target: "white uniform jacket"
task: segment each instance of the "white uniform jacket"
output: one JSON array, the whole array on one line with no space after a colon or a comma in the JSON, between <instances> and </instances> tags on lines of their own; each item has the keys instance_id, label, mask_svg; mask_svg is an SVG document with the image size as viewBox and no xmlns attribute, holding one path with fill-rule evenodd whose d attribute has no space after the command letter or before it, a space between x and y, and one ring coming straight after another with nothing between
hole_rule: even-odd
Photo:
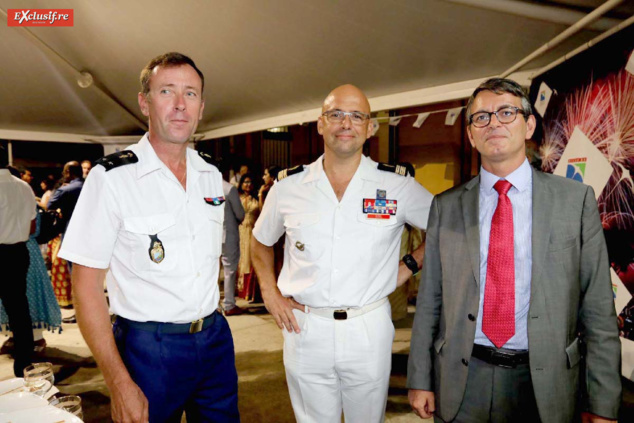
<instances>
[{"instance_id":1,"label":"white uniform jacket","mask_svg":"<svg viewBox=\"0 0 634 423\"><path fill-rule=\"evenodd\" d=\"M221 249L224 212L224 197L221 173L212 165L207 163L192 149L187 149L187 191L155 153L146 135L138 143L129 147L138 157L138 162L119 166L107 171L103 166L96 166L89 174L66 233L59 255L68 260L85 266L104 269L109 267L107 283L112 312L130 320L184 323L193 321L211 314L218 307L219 293L217 282ZM159 262L151 258L152 237L158 238L164 250L164 258Z\"/></svg>"},{"instance_id":2,"label":"white uniform jacket","mask_svg":"<svg viewBox=\"0 0 634 423\"><path fill-rule=\"evenodd\" d=\"M425 230L433 196L413 178L377 169L377 163L364 156L340 203L323 169L323 156L299 173L291 175L276 183L270 190L262 212L252 234L264 245L271 246L286 232L284 263L277 283L281 293L311 307L360 307L379 300L393 292L396 286L401 234L405 223Z\"/></svg>"}]
</instances>

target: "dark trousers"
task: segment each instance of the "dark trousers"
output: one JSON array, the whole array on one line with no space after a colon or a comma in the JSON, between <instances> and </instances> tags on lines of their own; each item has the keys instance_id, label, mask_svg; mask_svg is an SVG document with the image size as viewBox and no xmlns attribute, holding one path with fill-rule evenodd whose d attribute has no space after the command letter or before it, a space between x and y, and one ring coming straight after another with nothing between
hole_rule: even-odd
<instances>
[{"instance_id":1,"label":"dark trousers","mask_svg":"<svg viewBox=\"0 0 634 423\"><path fill-rule=\"evenodd\" d=\"M114 335L122 358L132 378L144 393L149 403L150 423L161 422L180 423L183 410L187 414L187 422L239 422L238 403L238 389L233 340L227 321L220 313L214 312L213 317L214 321L209 327L195 334L169 334L161 333L161 325L154 331L138 329L127 324L125 319L118 318L114 326Z\"/></svg>"},{"instance_id":2,"label":"dark trousers","mask_svg":"<svg viewBox=\"0 0 634 423\"><path fill-rule=\"evenodd\" d=\"M26 291L26 279L30 260L26 242L12 244L0 244L0 268L2 272L0 276L0 298L8 316L10 327L13 333L14 343L14 373L16 377L22 377L24 368L32 363L34 344L32 325Z\"/></svg>"},{"instance_id":3,"label":"dark trousers","mask_svg":"<svg viewBox=\"0 0 634 423\"><path fill-rule=\"evenodd\" d=\"M504 368L492 365L471 356L469 364L467 384L464 397L457 415L451 423L481 423L485 422L498 423L512 422L517 423L538 423L540 420L534 395L529 364L519 365L515 369ZM434 421L441 421L437 417Z\"/></svg>"}]
</instances>

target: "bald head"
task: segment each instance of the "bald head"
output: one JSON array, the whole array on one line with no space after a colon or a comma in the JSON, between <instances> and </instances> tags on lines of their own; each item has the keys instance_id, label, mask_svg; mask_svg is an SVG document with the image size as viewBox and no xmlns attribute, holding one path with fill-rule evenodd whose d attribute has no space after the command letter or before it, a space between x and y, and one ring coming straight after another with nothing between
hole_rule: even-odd
<instances>
[{"instance_id":1,"label":"bald head","mask_svg":"<svg viewBox=\"0 0 634 423\"><path fill-rule=\"evenodd\" d=\"M334 158L343 159L360 160L364 143L372 134L373 124L370 118L370 106L366 97L360 89L352 85L342 85L331 92L324 101L322 108L322 116L318 117L317 128L324 140L324 151L326 159Z\"/></svg>"},{"instance_id":2,"label":"bald head","mask_svg":"<svg viewBox=\"0 0 634 423\"><path fill-rule=\"evenodd\" d=\"M77 178L82 178L82 169L78 161L70 161L65 164L62 175L68 180L71 180Z\"/></svg>"},{"instance_id":3,"label":"bald head","mask_svg":"<svg viewBox=\"0 0 634 423\"><path fill-rule=\"evenodd\" d=\"M357 104L358 109L354 111L359 111L369 115L371 113L369 101L363 92L357 87L351 84L347 84L335 88L325 99L322 106L322 113L326 111L336 109L332 106L336 103L352 103Z\"/></svg>"}]
</instances>

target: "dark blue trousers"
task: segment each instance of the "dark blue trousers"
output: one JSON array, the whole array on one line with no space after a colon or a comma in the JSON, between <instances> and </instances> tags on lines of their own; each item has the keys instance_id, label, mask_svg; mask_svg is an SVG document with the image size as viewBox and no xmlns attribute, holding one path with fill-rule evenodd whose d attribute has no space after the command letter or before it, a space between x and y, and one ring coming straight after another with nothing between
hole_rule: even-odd
<instances>
[{"instance_id":1,"label":"dark blue trousers","mask_svg":"<svg viewBox=\"0 0 634 423\"><path fill-rule=\"evenodd\" d=\"M114 336L122 358L132 378L148 398L150 422L171 422L180 423L183 411L185 411L188 422L239 422L237 373L235 366L235 356L232 336L226 319L216 311L213 315L213 323L203 331L193 334L162 334L160 323L154 332L131 327L124 319L118 318L114 326Z\"/></svg>"}]
</instances>

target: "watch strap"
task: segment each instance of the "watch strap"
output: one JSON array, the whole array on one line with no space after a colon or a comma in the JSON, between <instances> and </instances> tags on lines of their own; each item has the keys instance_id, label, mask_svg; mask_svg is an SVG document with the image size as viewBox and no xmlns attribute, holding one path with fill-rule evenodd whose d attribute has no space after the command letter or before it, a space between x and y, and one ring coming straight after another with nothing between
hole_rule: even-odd
<instances>
[{"instance_id":1,"label":"watch strap","mask_svg":"<svg viewBox=\"0 0 634 423\"><path fill-rule=\"evenodd\" d=\"M410 270L414 274L418 273L419 269L418 265L416 261L411 254L405 254L407 255L403 256L402 260L404 263Z\"/></svg>"}]
</instances>

